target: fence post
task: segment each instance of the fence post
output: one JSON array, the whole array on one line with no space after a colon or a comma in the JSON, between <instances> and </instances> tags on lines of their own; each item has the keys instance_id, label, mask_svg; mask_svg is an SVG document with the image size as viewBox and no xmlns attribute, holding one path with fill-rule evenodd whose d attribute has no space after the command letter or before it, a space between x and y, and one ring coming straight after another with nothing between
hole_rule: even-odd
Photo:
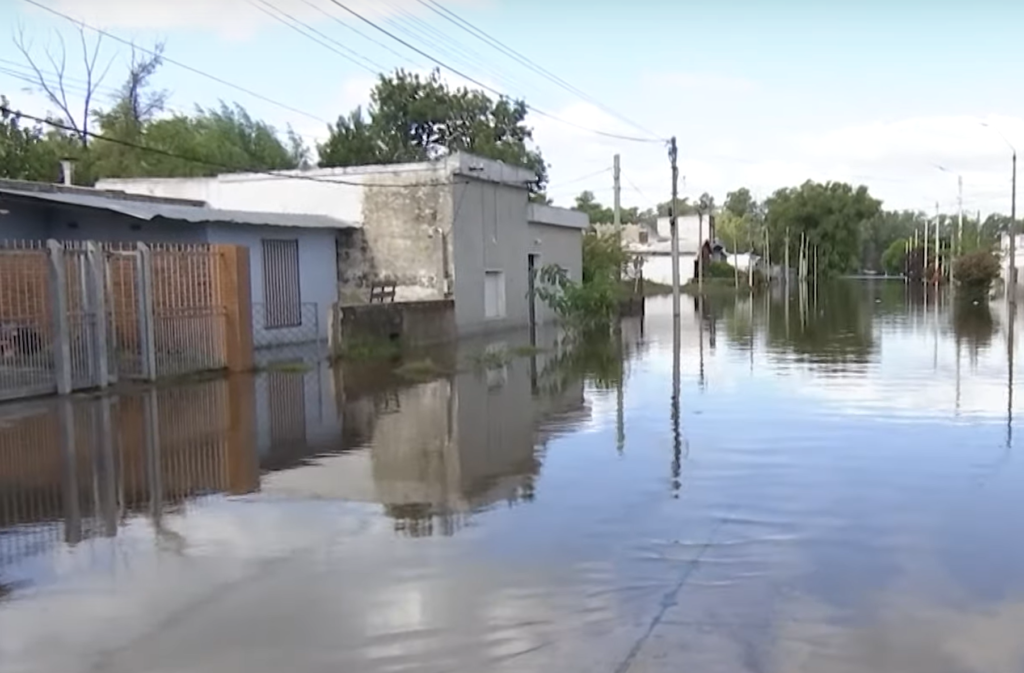
<instances>
[{"instance_id":1,"label":"fence post","mask_svg":"<svg viewBox=\"0 0 1024 673\"><path fill-rule=\"evenodd\" d=\"M49 290L51 307L53 356L57 393L62 395L71 393L72 383L70 333L68 314L67 282L64 249L62 244L52 239L47 241L49 256Z\"/></svg>"},{"instance_id":2,"label":"fence post","mask_svg":"<svg viewBox=\"0 0 1024 673\"><path fill-rule=\"evenodd\" d=\"M137 281L136 294L138 302L138 323L142 375L145 380L153 381L157 378L154 335L155 309L153 298L152 252L145 243L137 243L137 259L138 267L136 277Z\"/></svg>"},{"instance_id":3,"label":"fence post","mask_svg":"<svg viewBox=\"0 0 1024 673\"><path fill-rule=\"evenodd\" d=\"M92 332L90 357L96 377L95 383L101 388L105 388L110 382L108 357L109 357L107 316L106 303L105 258L103 253L95 242L90 241L86 245L87 278L85 291L92 316L95 322Z\"/></svg>"}]
</instances>

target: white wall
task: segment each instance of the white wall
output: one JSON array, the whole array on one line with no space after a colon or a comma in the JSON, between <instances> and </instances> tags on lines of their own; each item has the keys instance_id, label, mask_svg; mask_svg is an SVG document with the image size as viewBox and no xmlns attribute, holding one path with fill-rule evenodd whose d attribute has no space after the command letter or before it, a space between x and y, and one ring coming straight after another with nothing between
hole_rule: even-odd
<instances>
[{"instance_id":1,"label":"white wall","mask_svg":"<svg viewBox=\"0 0 1024 673\"><path fill-rule=\"evenodd\" d=\"M701 239L699 235L701 227L700 217L696 215L680 216L677 220L677 226L679 242L679 248L681 252L696 252L699 248ZM657 232L659 237L667 240L671 238L670 217L659 217L657 223ZM708 240L708 225L707 218L703 220L703 239Z\"/></svg>"},{"instance_id":2,"label":"white wall","mask_svg":"<svg viewBox=\"0 0 1024 673\"><path fill-rule=\"evenodd\" d=\"M644 258L643 275L645 279L659 283L670 285L672 281L671 255L651 255ZM696 260L696 254L681 254L679 256L679 276L681 284L685 284L694 277L693 265Z\"/></svg>"}]
</instances>

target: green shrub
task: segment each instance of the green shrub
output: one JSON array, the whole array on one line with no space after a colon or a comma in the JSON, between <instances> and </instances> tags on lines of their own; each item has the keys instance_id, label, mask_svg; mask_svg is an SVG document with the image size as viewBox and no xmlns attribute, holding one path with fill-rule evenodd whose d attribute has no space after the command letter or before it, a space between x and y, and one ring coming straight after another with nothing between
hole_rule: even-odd
<instances>
[{"instance_id":1,"label":"green shrub","mask_svg":"<svg viewBox=\"0 0 1024 673\"><path fill-rule=\"evenodd\" d=\"M993 282L1000 274L1000 264L998 258L986 249L961 255L954 263L953 274L956 281L964 288L976 291L987 291Z\"/></svg>"},{"instance_id":2,"label":"green shrub","mask_svg":"<svg viewBox=\"0 0 1024 673\"><path fill-rule=\"evenodd\" d=\"M733 279L737 274L736 268L724 261L711 261L705 271L705 276L712 278L726 278Z\"/></svg>"}]
</instances>

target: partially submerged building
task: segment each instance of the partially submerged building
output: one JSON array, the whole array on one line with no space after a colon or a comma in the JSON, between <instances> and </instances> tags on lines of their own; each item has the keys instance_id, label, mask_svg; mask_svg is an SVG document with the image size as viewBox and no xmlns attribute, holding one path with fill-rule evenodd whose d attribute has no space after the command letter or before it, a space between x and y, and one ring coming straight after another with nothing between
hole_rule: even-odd
<instances>
[{"instance_id":1,"label":"partially submerged building","mask_svg":"<svg viewBox=\"0 0 1024 673\"><path fill-rule=\"evenodd\" d=\"M321 169L273 173L228 174L204 178L148 178L100 180L96 188L146 196L195 200L213 209L255 211L307 218L324 218L324 226L312 230L252 231L248 242L253 262L253 302L268 304L276 301L275 288L259 270L285 255L296 266L290 281L296 283L299 302L316 301L323 319L331 302L366 303L371 283L383 281L396 283L396 300L448 300L453 302L455 328L459 335L477 334L550 321L554 315L530 291L537 270L547 264L559 264L576 280L582 275L582 233L590 226L586 213L529 202L528 186L536 177L531 171L466 154L454 154L437 161L408 164ZM289 285L289 297L295 297L296 289Z\"/></svg>"}]
</instances>

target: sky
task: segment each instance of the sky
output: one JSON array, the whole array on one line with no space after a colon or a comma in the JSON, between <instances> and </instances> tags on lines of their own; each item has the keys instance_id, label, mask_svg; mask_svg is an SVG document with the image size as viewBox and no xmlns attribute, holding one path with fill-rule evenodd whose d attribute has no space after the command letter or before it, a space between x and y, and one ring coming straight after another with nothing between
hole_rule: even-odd
<instances>
[{"instance_id":1,"label":"sky","mask_svg":"<svg viewBox=\"0 0 1024 673\"><path fill-rule=\"evenodd\" d=\"M556 76L566 87L540 75L443 17L427 0L71 0L37 0L41 4L144 47L165 40L168 60L154 82L171 93L172 110L237 102L281 130L290 125L311 144L326 137L328 123L367 101L377 72L399 67L424 72L437 65L452 84L468 84L466 77L529 103L535 141L551 166L549 193L557 205L570 205L581 190L590 189L604 203L612 202L612 156L621 154L623 205L648 207L669 197L671 176L665 138L677 137L682 195L694 198L706 190L721 202L729 191L745 185L759 198L809 179L863 183L890 208L956 212L958 176L962 177L965 211L1010 212L1011 145L1024 148L1024 87L1015 86L1016 74L1024 71L1019 26L1024 25L1024 2L901 0L897 2L813 3L806 0L632 1L436 0L444 9ZM77 28L72 23L21 0L0 0L0 26L10 26L10 35L0 35L0 89L18 109L38 115L54 108L23 80L27 66L12 37L22 29L40 63L61 34L69 48L68 73L82 78ZM102 63L113 62L103 88L116 88L125 74L131 48L108 37L101 44ZM331 39L327 48L270 16L283 11ZM342 4L428 55L420 54L344 10Z\"/></svg>"}]
</instances>

